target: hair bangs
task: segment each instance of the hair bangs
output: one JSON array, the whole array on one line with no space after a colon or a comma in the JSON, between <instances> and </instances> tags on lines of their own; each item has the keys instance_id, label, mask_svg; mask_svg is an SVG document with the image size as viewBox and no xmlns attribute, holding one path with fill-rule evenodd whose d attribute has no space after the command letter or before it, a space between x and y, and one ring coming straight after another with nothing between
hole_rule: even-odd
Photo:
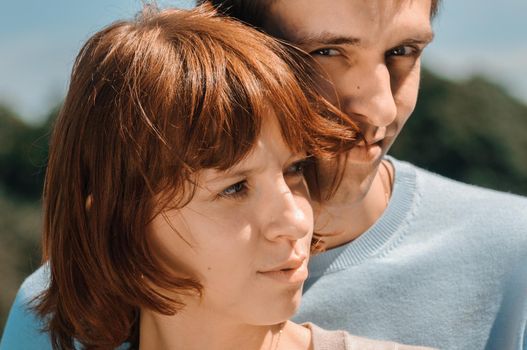
<instances>
[{"instance_id":1,"label":"hair bangs","mask_svg":"<svg viewBox=\"0 0 527 350\"><path fill-rule=\"evenodd\" d=\"M294 153L305 149L308 142L308 135L304 127L306 117L315 118L303 88L296 77L292 74L289 64L295 64L289 57L291 53L280 44L258 32L247 32L246 28L237 23L230 23L241 31L235 46L232 39L227 40L221 31L200 35L199 27L185 37L185 50L182 54L176 44L174 65L181 65L180 71L185 72L185 87L180 84L173 92L172 101L184 100L191 102L184 105L174 104L173 119L168 125L167 149L175 160L184 162L190 173L206 168L227 169L239 162L251 151L260 132L262 122L267 118L278 118L284 140ZM266 41L266 46L260 44Z\"/></svg>"}]
</instances>

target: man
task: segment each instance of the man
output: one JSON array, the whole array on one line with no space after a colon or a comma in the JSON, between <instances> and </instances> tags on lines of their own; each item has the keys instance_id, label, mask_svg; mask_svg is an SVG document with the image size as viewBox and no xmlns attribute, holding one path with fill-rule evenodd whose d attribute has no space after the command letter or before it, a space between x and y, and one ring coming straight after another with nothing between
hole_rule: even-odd
<instances>
[{"instance_id":1,"label":"man","mask_svg":"<svg viewBox=\"0 0 527 350\"><path fill-rule=\"evenodd\" d=\"M526 314L524 298L518 297L517 308L504 306L516 268L526 261L527 243L527 201L523 198L482 189L448 180L403 162L384 157L415 106L420 76L420 54L433 37L431 19L437 10L437 2L429 0L214 0L214 4L223 11L262 28L271 34L290 41L312 54L328 78L320 81L321 92L357 121L364 133L365 142L348 154L346 174L341 186L331 201L320 206L316 226L326 252L312 258L309 280L305 287L304 300L296 321L311 321L325 328L345 329L357 335L449 349L520 349L524 347ZM41 269L27 280L21 288L11 314L3 345L16 336L16 332L26 333L27 344L36 343L38 321L22 307L33 289L41 288L47 281Z\"/></svg>"},{"instance_id":2,"label":"man","mask_svg":"<svg viewBox=\"0 0 527 350\"><path fill-rule=\"evenodd\" d=\"M521 197L478 188L446 179L385 155L415 107L420 77L420 58L423 50L433 37L431 20L437 12L438 0L208 0L222 11L296 45L313 56L327 78L320 81L320 91L359 123L365 136L364 144L348 154L347 172L335 197L319 209L316 225L327 251L311 259L310 278L304 288L304 299L296 321L310 321L330 329L343 328L354 334L446 349L526 349L527 290L522 290L511 308L509 296L515 269L527 263L527 200Z\"/></svg>"}]
</instances>

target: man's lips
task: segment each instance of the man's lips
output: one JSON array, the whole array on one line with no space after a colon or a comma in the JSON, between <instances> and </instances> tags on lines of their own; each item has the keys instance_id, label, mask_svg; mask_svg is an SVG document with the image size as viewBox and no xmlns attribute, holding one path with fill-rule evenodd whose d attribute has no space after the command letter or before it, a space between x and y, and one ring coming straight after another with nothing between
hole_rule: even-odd
<instances>
[{"instance_id":1,"label":"man's lips","mask_svg":"<svg viewBox=\"0 0 527 350\"><path fill-rule=\"evenodd\" d=\"M391 138L393 136L389 135L381 135L383 136L378 136L373 138L367 139L367 138L358 143L357 146L362 147L378 145L378 146L382 145L384 141Z\"/></svg>"},{"instance_id":2,"label":"man's lips","mask_svg":"<svg viewBox=\"0 0 527 350\"><path fill-rule=\"evenodd\" d=\"M367 144L364 140L351 149L348 154L348 160L352 163L360 163L369 164L375 161L381 157L383 153L383 145L384 139L372 144Z\"/></svg>"}]
</instances>

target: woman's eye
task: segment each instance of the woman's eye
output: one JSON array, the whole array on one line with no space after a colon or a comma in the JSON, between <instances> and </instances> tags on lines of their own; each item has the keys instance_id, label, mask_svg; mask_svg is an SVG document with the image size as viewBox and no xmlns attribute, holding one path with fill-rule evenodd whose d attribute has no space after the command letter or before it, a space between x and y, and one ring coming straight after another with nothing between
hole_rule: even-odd
<instances>
[{"instance_id":1,"label":"woman's eye","mask_svg":"<svg viewBox=\"0 0 527 350\"><path fill-rule=\"evenodd\" d=\"M338 50L330 48L321 48L323 49L319 49L311 51L310 54L314 56L335 56L340 55L340 52Z\"/></svg>"},{"instance_id":2,"label":"woman's eye","mask_svg":"<svg viewBox=\"0 0 527 350\"><path fill-rule=\"evenodd\" d=\"M285 174L288 175L296 175L303 176L304 174L305 169L307 165L307 160L302 160L292 164L286 169Z\"/></svg>"},{"instance_id":3,"label":"woman's eye","mask_svg":"<svg viewBox=\"0 0 527 350\"><path fill-rule=\"evenodd\" d=\"M245 180L236 183L226 188L222 191L219 193L219 197L228 198L237 198L242 196L246 194L247 190L247 184Z\"/></svg>"}]
</instances>

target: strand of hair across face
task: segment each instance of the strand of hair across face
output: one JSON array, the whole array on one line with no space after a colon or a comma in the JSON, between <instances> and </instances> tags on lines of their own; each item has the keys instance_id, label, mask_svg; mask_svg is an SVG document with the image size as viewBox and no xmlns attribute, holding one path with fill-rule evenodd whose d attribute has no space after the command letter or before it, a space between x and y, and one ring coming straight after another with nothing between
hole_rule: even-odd
<instances>
[{"instance_id":1,"label":"strand of hair across face","mask_svg":"<svg viewBox=\"0 0 527 350\"><path fill-rule=\"evenodd\" d=\"M385 204L387 207L393 190L393 182L392 175L387 165L385 160L382 160L381 163L386 172L387 176L387 179L384 178L382 171L379 170L379 174L383 188L385 197Z\"/></svg>"}]
</instances>

